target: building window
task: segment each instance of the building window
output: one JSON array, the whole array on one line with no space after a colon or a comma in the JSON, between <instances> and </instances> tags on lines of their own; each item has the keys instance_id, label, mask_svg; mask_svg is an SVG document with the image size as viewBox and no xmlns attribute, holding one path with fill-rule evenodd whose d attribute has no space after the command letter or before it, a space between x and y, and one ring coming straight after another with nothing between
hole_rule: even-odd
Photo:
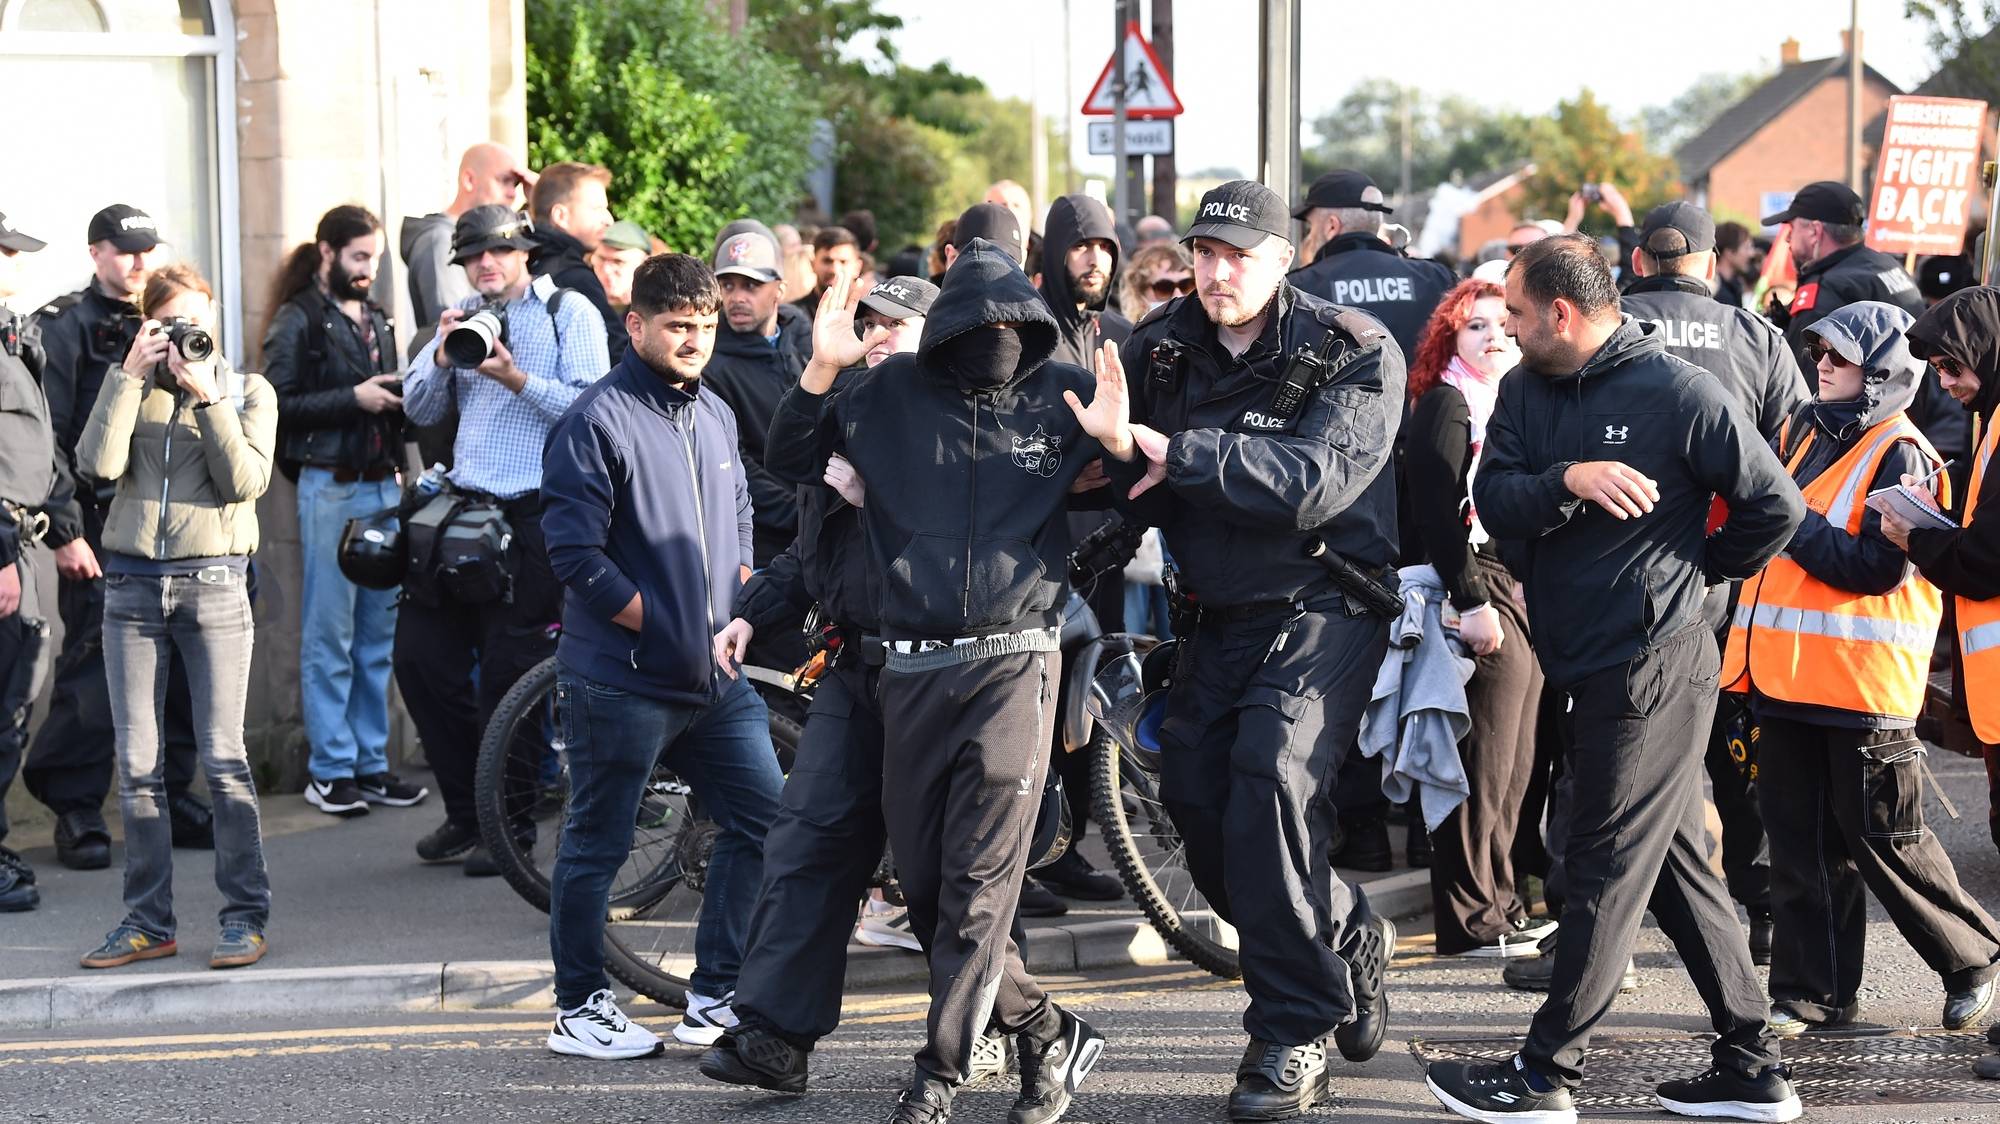
<instances>
[{"instance_id":1,"label":"building window","mask_svg":"<svg viewBox=\"0 0 2000 1124\"><path fill-rule=\"evenodd\" d=\"M17 108L10 118L10 150L42 155L43 167L57 174L10 177L5 206L10 222L50 243L47 250L23 258L19 310L83 286L91 275L84 234L91 214L111 203L128 203L152 213L175 258L192 261L217 285L231 357L242 356L234 309L241 307L237 238L234 120L226 108L234 101L234 45L227 0L105 0L0 0L0 103Z\"/></svg>"}]
</instances>

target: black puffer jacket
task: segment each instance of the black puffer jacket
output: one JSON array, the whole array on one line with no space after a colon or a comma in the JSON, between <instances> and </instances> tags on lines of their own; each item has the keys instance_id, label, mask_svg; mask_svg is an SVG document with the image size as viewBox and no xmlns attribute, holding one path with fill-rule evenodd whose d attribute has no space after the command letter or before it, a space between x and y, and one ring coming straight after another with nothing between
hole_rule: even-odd
<instances>
[{"instance_id":1,"label":"black puffer jacket","mask_svg":"<svg viewBox=\"0 0 2000 1124\"><path fill-rule=\"evenodd\" d=\"M356 471L399 466L403 455L403 418L400 411L365 412L354 398L354 387L375 375L399 371L403 365L396 344L393 321L372 302L365 305L374 339L373 356L361 328L316 286L301 292L279 308L266 331L262 349L264 372L277 394L281 430L279 460L292 473L301 465Z\"/></svg>"}]
</instances>

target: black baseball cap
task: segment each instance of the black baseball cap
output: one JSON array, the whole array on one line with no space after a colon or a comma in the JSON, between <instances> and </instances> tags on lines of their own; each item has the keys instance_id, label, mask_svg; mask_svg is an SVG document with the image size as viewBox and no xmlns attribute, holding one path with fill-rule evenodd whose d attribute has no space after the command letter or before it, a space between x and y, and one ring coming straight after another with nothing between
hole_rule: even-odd
<instances>
[{"instance_id":1,"label":"black baseball cap","mask_svg":"<svg viewBox=\"0 0 2000 1124\"><path fill-rule=\"evenodd\" d=\"M9 226L4 213L0 213L0 248L17 253L35 252L44 248L47 244L42 240L34 238Z\"/></svg>"},{"instance_id":2,"label":"black baseball cap","mask_svg":"<svg viewBox=\"0 0 2000 1124\"><path fill-rule=\"evenodd\" d=\"M717 276L733 274L747 277L760 283L776 282L781 276L781 252L774 233L757 220L738 220L725 228L718 240L712 265Z\"/></svg>"},{"instance_id":3,"label":"black baseball cap","mask_svg":"<svg viewBox=\"0 0 2000 1124\"><path fill-rule=\"evenodd\" d=\"M1338 169L1315 178L1311 185L1305 199L1293 212L1293 218L1304 219L1313 208L1354 207L1386 214L1393 212L1393 208L1385 204L1383 193L1370 177L1359 171Z\"/></svg>"},{"instance_id":4,"label":"black baseball cap","mask_svg":"<svg viewBox=\"0 0 2000 1124\"><path fill-rule=\"evenodd\" d=\"M1762 220L1764 226L1776 226L1798 218L1840 225L1862 225L1865 215L1863 203L1859 195L1846 185L1837 181L1816 181L1805 186L1796 193L1790 205L1783 210Z\"/></svg>"},{"instance_id":5,"label":"black baseball cap","mask_svg":"<svg viewBox=\"0 0 2000 1124\"><path fill-rule=\"evenodd\" d=\"M1712 217L1703 209L1685 201L1675 201L1658 206L1648 213L1641 226L1640 245L1649 256L1657 260L1674 259L1688 254L1712 251L1716 247L1715 225Z\"/></svg>"},{"instance_id":6,"label":"black baseball cap","mask_svg":"<svg viewBox=\"0 0 2000 1124\"><path fill-rule=\"evenodd\" d=\"M1201 238L1219 239L1240 249L1248 249L1262 243L1267 235L1291 242L1291 216L1282 198L1269 187L1252 180L1240 179L1226 182L1204 194L1197 209L1196 221L1181 239L1185 243Z\"/></svg>"},{"instance_id":7,"label":"black baseball cap","mask_svg":"<svg viewBox=\"0 0 2000 1124\"><path fill-rule=\"evenodd\" d=\"M925 279L913 276L897 276L876 285L859 303L862 308L899 321L915 317L925 316L939 292L938 287Z\"/></svg>"},{"instance_id":8,"label":"black baseball cap","mask_svg":"<svg viewBox=\"0 0 2000 1124\"><path fill-rule=\"evenodd\" d=\"M152 250L162 242L154 218L137 208L123 204L114 204L99 211L90 220L87 236L89 244L108 240L122 253L140 253Z\"/></svg>"},{"instance_id":9,"label":"black baseball cap","mask_svg":"<svg viewBox=\"0 0 2000 1124\"><path fill-rule=\"evenodd\" d=\"M530 251L538 246L532 234L532 225L527 215L513 210L503 204L488 204L471 209L459 217L455 226L452 242L452 258L456 262L462 263L490 249L501 248Z\"/></svg>"},{"instance_id":10,"label":"black baseball cap","mask_svg":"<svg viewBox=\"0 0 2000 1124\"><path fill-rule=\"evenodd\" d=\"M984 238L1008 252L1017 263L1025 267L1027 256L1026 240L1018 220L1011 210L997 204L981 203L969 208L958 217L951 244L962 253L973 238Z\"/></svg>"}]
</instances>

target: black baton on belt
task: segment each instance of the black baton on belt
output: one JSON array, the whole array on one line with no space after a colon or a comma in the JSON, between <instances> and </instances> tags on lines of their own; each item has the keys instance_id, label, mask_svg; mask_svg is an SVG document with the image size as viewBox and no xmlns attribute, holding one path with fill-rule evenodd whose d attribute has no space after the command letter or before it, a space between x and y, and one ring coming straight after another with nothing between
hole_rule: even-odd
<instances>
[{"instance_id":1,"label":"black baton on belt","mask_svg":"<svg viewBox=\"0 0 2000 1124\"><path fill-rule=\"evenodd\" d=\"M1322 539L1315 536L1305 541L1303 553L1307 557L1319 561L1328 571L1340 589L1371 611L1391 619L1401 616L1405 604L1398 593L1367 574L1343 556L1327 548Z\"/></svg>"}]
</instances>

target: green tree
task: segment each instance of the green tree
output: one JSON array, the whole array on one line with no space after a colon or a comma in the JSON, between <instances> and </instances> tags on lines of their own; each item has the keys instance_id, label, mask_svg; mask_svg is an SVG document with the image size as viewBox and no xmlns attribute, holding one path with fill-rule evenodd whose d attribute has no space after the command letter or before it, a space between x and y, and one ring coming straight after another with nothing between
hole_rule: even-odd
<instances>
[{"instance_id":1,"label":"green tree","mask_svg":"<svg viewBox=\"0 0 2000 1124\"><path fill-rule=\"evenodd\" d=\"M1768 75L1711 73L1700 77L1684 92L1664 105L1648 107L1641 111L1641 121L1647 144L1656 152L1672 153L1683 143L1698 134L1767 79Z\"/></svg>"},{"instance_id":2,"label":"green tree","mask_svg":"<svg viewBox=\"0 0 2000 1124\"><path fill-rule=\"evenodd\" d=\"M604 165L615 174L611 191L614 212L639 223L677 249L705 255L717 229L746 214L779 222L795 211L809 163L805 124L819 114L799 66L763 48L753 37L731 37L717 27L704 0L526 0L529 157L534 166L570 159Z\"/></svg>"},{"instance_id":3,"label":"green tree","mask_svg":"<svg viewBox=\"0 0 2000 1124\"><path fill-rule=\"evenodd\" d=\"M1404 100L1408 99L1412 191L1423 191L1443 181L1476 176L1526 158L1530 147L1528 119L1510 111L1489 109L1481 103L1455 95L1437 98L1386 79L1369 79L1350 90L1334 108L1313 121L1320 142L1302 154L1303 170L1309 178L1337 167L1365 171L1387 193L1394 194L1400 186L1405 123Z\"/></svg>"},{"instance_id":4,"label":"green tree","mask_svg":"<svg viewBox=\"0 0 2000 1124\"><path fill-rule=\"evenodd\" d=\"M1550 116L1533 121L1531 156L1538 169L1526 185L1525 217L1564 217L1571 195L1586 183L1611 182L1619 188L1637 215L1677 194L1676 167L1671 157L1648 149L1641 134L1621 126L1587 88L1573 99L1560 102ZM1586 218L1589 226L1606 227L1602 212L1593 209Z\"/></svg>"},{"instance_id":5,"label":"green tree","mask_svg":"<svg viewBox=\"0 0 2000 1124\"><path fill-rule=\"evenodd\" d=\"M2000 9L2000 0L1905 0L1906 15L1924 26L1926 42L1939 69L1925 85L1924 92L1939 96L1968 97L2000 104Z\"/></svg>"}]
</instances>

